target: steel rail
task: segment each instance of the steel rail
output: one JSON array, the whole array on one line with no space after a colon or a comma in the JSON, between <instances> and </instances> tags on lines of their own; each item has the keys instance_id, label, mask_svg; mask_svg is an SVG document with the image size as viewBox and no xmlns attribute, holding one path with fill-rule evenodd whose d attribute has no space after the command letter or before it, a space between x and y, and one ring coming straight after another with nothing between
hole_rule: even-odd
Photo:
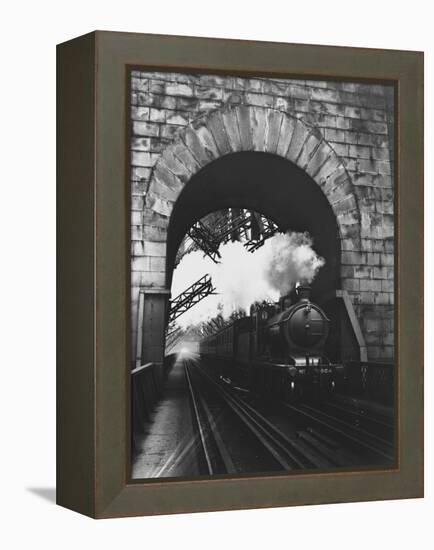
<instances>
[{"instance_id":1,"label":"steel rail","mask_svg":"<svg viewBox=\"0 0 434 550\"><path fill-rule=\"evenodd\" d=\"M385 447L391 447L388 443L374 435L364 431L360 430L349 424L333 417L321 411L305 405L299 406L291 405L284 403L282 404L293 413L302 416L315 424L320 426L337 436L344 439L352 445L363 448L372 452L377 455L381 455L388 460L392 461L394 457ZM342 428L350 428L351 433ZM363 438L371 438L370 442ZM359 432L359 438L354 434ZM377 443L372 441L372 439L377 440ZM384 447L379 447L378 443Z\"/></svg>"},{"instance_id":2,"label":"steel rail","mask_svg":"<svg viewBox=\"0 0 434 550\"><path fill-rule=\"evenodd\" d=\"M236 398L218 384L206 373L201 369L197 369L216 389L222 398L231 409L250 430L281 466L289 470L296 468L301 469L305 469L315 467L325 468L331 465L326 464L321 456L316 456L303 447L296 441L289 438L278 428L252 407L243 401Z\"/></svg>"}]
</instances>

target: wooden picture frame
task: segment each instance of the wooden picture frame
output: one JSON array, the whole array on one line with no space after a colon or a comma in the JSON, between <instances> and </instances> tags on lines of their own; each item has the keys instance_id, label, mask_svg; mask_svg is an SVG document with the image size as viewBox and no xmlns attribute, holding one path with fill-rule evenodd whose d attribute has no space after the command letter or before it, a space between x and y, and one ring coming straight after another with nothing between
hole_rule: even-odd
<instances>
[{"instance_id":1,"label":"wooden picture frame","mask_svg":"<svg viewBox=\"0 0 434 550\"><path fill-rule=\"evenodd\" d=\"M421 497L423 493L423 53L417 52L257 42L96 31L57 46L58 148L58 348L57 387L57 504L96 518L175 513ZM393 469L268 476L251 476L204 479L154 480L133 483L129 478L130 419L129 344L130 237L127 73L133 66L185 72L251 75L393 84L395 91L395 272L397 380L396 384L398 452L397 466Z\"/></svg>"}]
</instances>

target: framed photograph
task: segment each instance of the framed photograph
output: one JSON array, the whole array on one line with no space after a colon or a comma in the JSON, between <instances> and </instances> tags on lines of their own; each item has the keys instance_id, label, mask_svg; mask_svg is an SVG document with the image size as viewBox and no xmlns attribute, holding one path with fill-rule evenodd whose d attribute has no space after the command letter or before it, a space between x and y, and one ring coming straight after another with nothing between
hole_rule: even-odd
<instances>
[{"instance_id":1,"label":"framed photograph","mask_svg":"<svg viewBox=\"0 0 434 550\"><path fill-rule=\"evenodd\" d=\"M423 53L105 32L95 32L58 46L58 503L95 518L419 497L423 495Z\"/></svg>"}]
</instances>

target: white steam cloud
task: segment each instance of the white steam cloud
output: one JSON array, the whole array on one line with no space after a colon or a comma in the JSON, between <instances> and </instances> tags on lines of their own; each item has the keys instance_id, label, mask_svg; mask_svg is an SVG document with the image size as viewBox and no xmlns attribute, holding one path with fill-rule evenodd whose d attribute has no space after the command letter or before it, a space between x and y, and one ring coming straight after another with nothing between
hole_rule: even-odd
<instances>
[{"instance_id":1,"label":"white steam cloud","mask_svg":"<svg viewBox=\"0 0 434 550\"><path fill-rule=\"evenodd\" d=\"M249 252L240 241L232 242L222 245L219 250L221 256L220 263L216 264L199 250L184 256L174 272L172 287L172 298L178 295L205 274L210 275L217 294L208 296L177 319L177 324L184 329L208 320L220 314L225 318L229 317L233 312L241 310L248 312L251 304L258 301L269 300L276 301L291 290L297 282L306 283L312 282L319 270L325 263L324 259L318 256L312 247L312 240L308 233L280 233L267 240L263 246L253 253Z\"/></svg>"}]
</instances>

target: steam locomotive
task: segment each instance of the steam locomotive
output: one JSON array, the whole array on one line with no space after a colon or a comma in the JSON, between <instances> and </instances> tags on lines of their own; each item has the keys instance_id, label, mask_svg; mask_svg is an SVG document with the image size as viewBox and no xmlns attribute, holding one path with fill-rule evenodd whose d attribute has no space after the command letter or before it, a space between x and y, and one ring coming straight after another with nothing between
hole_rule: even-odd
<instances>
[{"instance_id":1,"label":"steam locomotive","mask_svg":"<svg viewBox=\"0 0 434 550\"><path fill-rule=\"evenodd\" d=\"M330 322L325 313L318 305L310 301L310 286L297 286L294 296L286 296L277 303L256 304L251 307L250 316L238 319L219 331L202 339L199 345L200 354L205 357L218 359L222 378L252 388L255 392L287 401L295 401L309 397L320 398L328 395L335 390L343 376L343 365L332 364L325 355L325 345L329 331Z\"/></svg>"}]
</instances>

